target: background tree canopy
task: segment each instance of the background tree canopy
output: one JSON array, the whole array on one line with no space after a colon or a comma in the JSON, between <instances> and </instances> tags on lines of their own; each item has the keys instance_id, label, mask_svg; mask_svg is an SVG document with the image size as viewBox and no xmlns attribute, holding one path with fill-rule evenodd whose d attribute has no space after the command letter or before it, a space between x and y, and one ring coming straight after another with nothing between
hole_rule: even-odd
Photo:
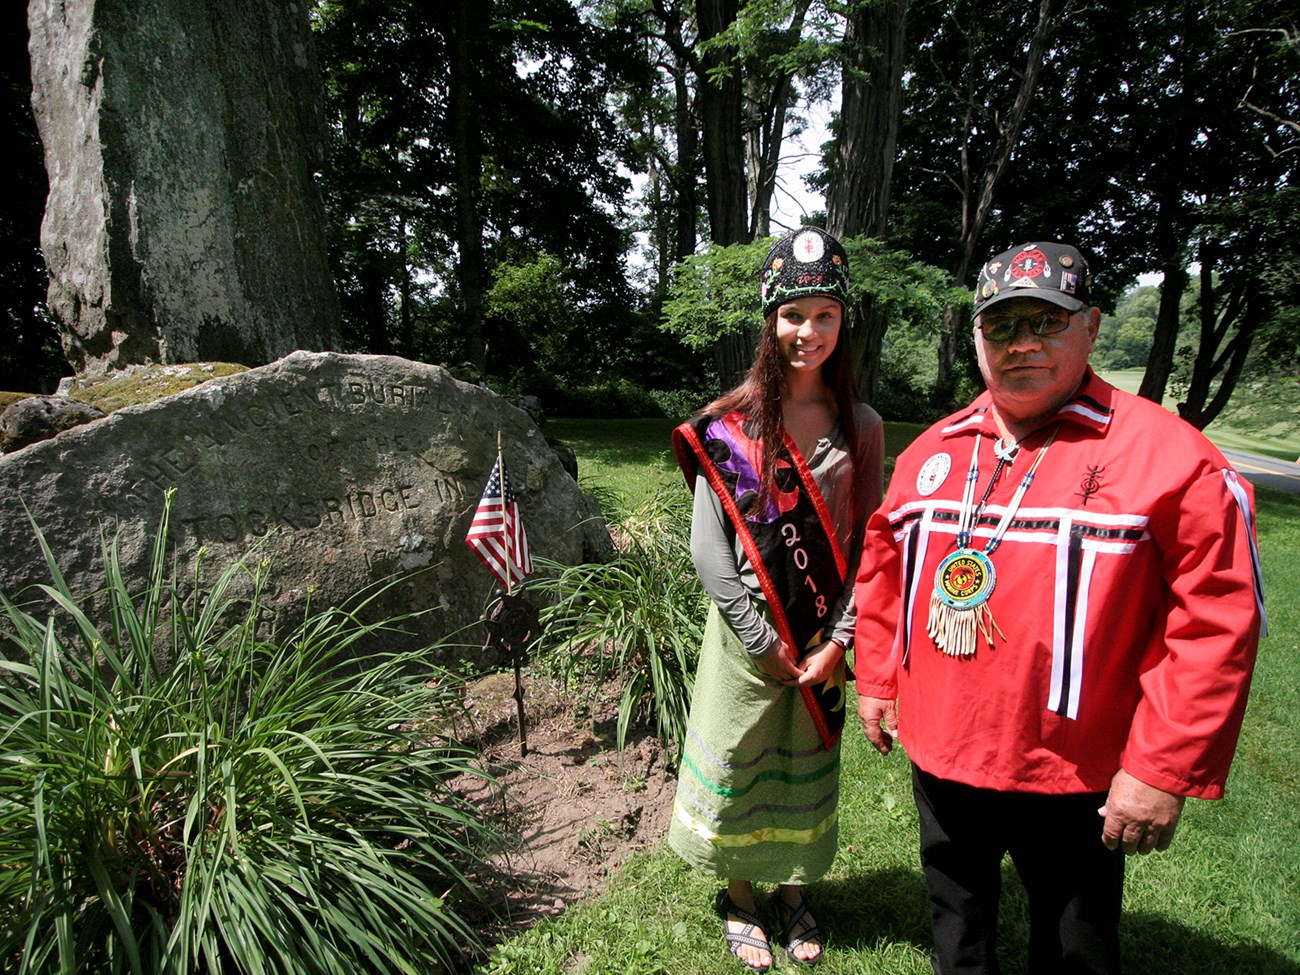
<instances>
[{"instance_id":1,"label":"background tree canopy","mask_svg":"<svg viewBox=\"0 0 1300 975\"><path fill-rule=\"evenodd\" d=\"M1094 259L1095 291L1109 316L1095 360L1102 366L1145 369L1144 396L1176 395L1188 420L1202 426L1229 408L1262 424L1271 413L1251 406L1294 390L1299 372L1300 202L1295 183L1300 151L1300 57L1292 4L1271 0L1213 4L1042 0L1035 5L969 0L491 0L473 4L319 0L310 11L323 70L333 148L322 182L348 349L472 367L498 390L541 394L550 412L646 413L703 401L748 364L758 316L745 300L769 236L787 230L773 219L791 138L830 106L822 172L810 180L829 205L804 217L852 240L860 293L851 317L867 393L887 415L922 420L968 394L979 379L973 371L965 293L985 256L1034 237L1072 240ZM36 253L45 187L31 118L22 13L5 13L5 100L19 173L0 211L5 314L0 320L0 388L50 388L61 370Z\"/></svg>"}]
</instances>

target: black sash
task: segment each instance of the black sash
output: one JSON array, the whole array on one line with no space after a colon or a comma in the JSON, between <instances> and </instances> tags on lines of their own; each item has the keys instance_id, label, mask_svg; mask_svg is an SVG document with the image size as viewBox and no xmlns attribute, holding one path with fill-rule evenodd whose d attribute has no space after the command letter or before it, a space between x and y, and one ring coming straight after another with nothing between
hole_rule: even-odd
<instances>
[{"instance_id":1,"label":"black sash","mask_svg":"<svg viewBox=\"0 0 1300 975\"><path fill-rule=\"evenodd\" d=\"M720 500L753 567L780 638L801 655L824 642L824 623L843 591L848 568L824 500L803 457L787 434L779 455L774 488L759 510L751 510L761 483L760 444L748 435L744 415L733 413L721 418L698 416L673 430L675 456L692 491L698 473L703 473ZM799 688L825 747L832 747L841 734L845 718L845 671L842 663L822 686Z\"/></svg>"}]
</instances>

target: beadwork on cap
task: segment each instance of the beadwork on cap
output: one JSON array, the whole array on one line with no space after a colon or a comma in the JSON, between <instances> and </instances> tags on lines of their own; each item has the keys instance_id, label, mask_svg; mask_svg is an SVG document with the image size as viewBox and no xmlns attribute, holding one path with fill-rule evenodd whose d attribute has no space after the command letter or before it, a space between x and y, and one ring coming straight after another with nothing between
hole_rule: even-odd
<instances>
[{"instance_id":1,"label":"beadwork on cap","mask_svg":"<svg viewBox=\"0 0 1300 975\"><path fill-rule=\"evenodd\" d=\"M848 300L848 272L847 257L841 244L835 237L819 228L804 227L784 236L773 245L764 263L761 282L761 296L764 316L769 315L784 303L807 296L824 295L846 304Z\"/></svg>"}]
</instances>

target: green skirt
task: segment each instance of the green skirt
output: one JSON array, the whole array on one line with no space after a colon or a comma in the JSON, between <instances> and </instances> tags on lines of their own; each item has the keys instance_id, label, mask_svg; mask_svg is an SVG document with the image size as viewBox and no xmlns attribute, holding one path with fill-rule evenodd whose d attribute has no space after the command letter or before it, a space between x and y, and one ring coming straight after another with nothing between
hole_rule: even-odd
<instances>
[{"instance_id":1,"label":"green skirt","mask_svg":"<svg viewBox=\"0 0 1300 975\"><path fill-rule=\"evenodd\" d=\"M734 631L714 606L706 624L668 839L669 845L691 865L719 877L767 883L808 883L824 875L834 859L838 838L839 744L828 750L821 741L799 691L767 680L754 664Z\"/></svg>"}]
</instances>

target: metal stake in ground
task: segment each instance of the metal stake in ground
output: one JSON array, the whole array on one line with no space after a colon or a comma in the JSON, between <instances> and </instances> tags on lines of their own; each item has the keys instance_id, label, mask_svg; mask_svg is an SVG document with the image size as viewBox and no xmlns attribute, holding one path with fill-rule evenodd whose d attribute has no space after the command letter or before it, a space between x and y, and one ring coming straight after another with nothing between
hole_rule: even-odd
<instances>
[{"instance_id":1,"label":"metal stake in ground","mask_svg":"<svg viewBox=\"0 0 1300 975\"><path fill-rule=\"evenodd\" d=\"M498 605L483 618L489 632L483 649L498 645L510 650L515 672L515 697L518 714L521 756L527 755L526 729L521 671L521 655L538 624L538 613L525 597L514 593L516 568L520 582L532 571L532 560L516 498L511 487L502 456L502 437L498 430L496 462L466 539L504 589L497 589Z\"/></svg>"},{"instance_id":2,"label":"metal stake in ground","mask_svg":"<svg viewBox=\"0 0 1300 975\"><path fill-rule=\"evenodd\" d=\"M517 709L521 757L527 757L527 741L523 686L521 672L527 646L538 628L539 616L537 609L522 592L513 592L498 588L496 592L497 600L483 619L489 632L483 649L491 647L508 650L511 656L515 675L515 689L514 693Z\"/></svg>"}]
</instances>

